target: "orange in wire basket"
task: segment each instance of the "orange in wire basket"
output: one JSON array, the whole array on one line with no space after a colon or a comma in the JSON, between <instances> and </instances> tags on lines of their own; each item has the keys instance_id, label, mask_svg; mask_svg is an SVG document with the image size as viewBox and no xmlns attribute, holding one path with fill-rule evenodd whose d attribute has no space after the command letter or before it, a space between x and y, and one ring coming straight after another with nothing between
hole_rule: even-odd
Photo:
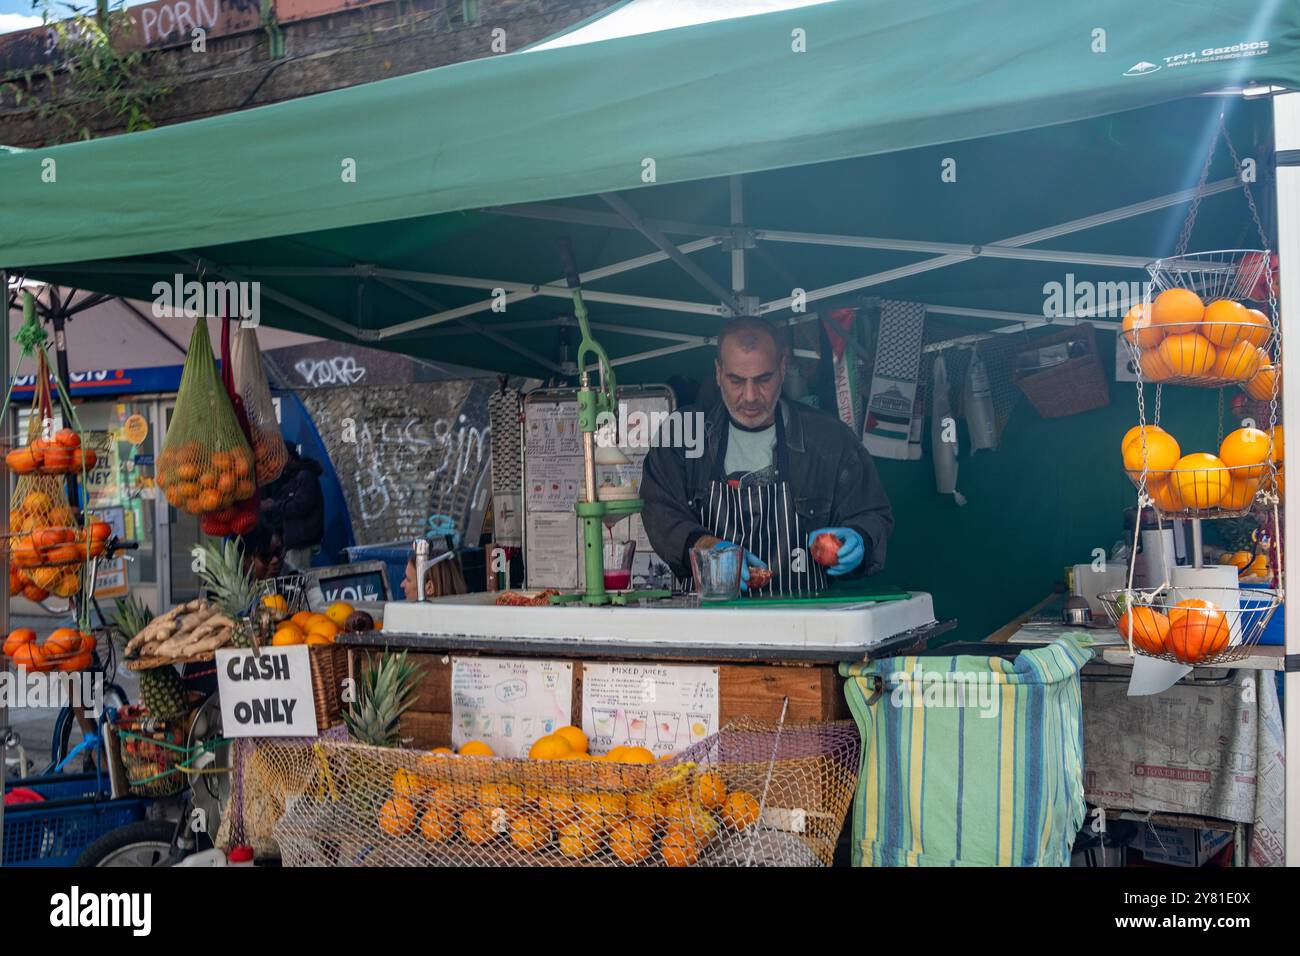
<instances>
[{"instance_id":1,"label":"orange in wire basket","mask_svg":"<svg viewBox=\"0 0 1300 956\"><path fill-rule=\"evenodd\" d=\"M1248 342L1256 346L1264 346L1267 342L1272 330L1272 325L1268 316L1263 312L1257 309L1247 308L1243 320L1249 324L1239 331L1239 340Z\"/></svg>"},{"instance_id":2,"label":"orange in wire basket","mask_svg":"<svg viewBox=\"0 0 1300 956\"><path fill-rule=\"evenodd\" d=\"M1239 477L1233 476L1228 491L1220 502L1219 507L1226 510L1238 511L1247 509L1253 501L1259 489L1262 479L1258 478Z\"/></svg>"},{"instance_id":3,"label":"orange in wire basket","mask_svg":"<svg viewBox=\"0 0 1300 956\"><path fill-rule=\"evenodd\" d=\"M1181 450L1176 439L1156 426L1147 426L1145 444L1145 464L1148 470L1158 472L1168 471L1174 468L1181 456ZM1127 443L1123 447L1123 462L1126 471L1138 473L1142 471L1144 464L1144 443L1139 435L1126 439Z\"/></svg>"},{"instance_id":4,"label":"orange in wire basket","mask_svg":"<svg viewBox=\"0 0 1300 956\"><path fill-rule=\"evenodd\" d=\"M1186 289L1175 288L1162 291L1152 304L1152 321L1154 325L1162 327L1169 333L1183 333L1192 331L1202 319L1204 312L1204 303L1196 293Z\"/></svg>"},{"instance_id":5,"label":"orange in wire basket","mask_svg":"<svg viewBox=\"0 0 1300 956\"><path fill-rule=\"evenodd\" d=\"M588 821L578 820L565 824L559 831L558 843L561 853L572 859L582 859L588 857L599 849L601 840L599 830Z\"/></svg>"},{"instance_id":6,"label":"orange in wire basket","mask_svg":"<svg viewBox=\"0 0 1300 956\"><path fill-rule=\"evenodd\" d=\"M572 750L588 754L589 746L588 739L581 729L575 726L569 725L555 730L554 735L563 738L569 745Z\"/></svg>"},{"instance_id":7,"label":"orange in wire basket","mask_svg":"<svg viewBox=\"0 0 1300 956\"><path fill-rule=\"evenodd\" d=\"M551 841L551 830L549 824L538 814L525 813L520 815L512 821L510 829L510 837L513 844L519 849L525 852L535 852L546 846Z\"/></svg>"},{"instance_id":8,"label":"orange in wire basket","mask_svg":"<svg viewBox=\"0 0 1300 956\"><path fill-rule=\"evenodd\" d=\"M1150 607L1140 606L1129 610L1118 619L1116 626L1118 632L1127 640L1132 629L1132 642L1135 647L1149 654L1157 655L1164 652L1166 640L1170 630L1170 621L1164 614Z\"/></svg>"},{"instance_id":9,"label":"orange in wire basket","mask_svg":"<svg viewBox=\"0 0 1300 956\"><path fill-rule=\"evenodd\" d=\"M1173 376L1196 377L1205 375L1214 364L1217 354L1215 347L1203 336L1195 332L1184 332L1169 335L1161 341L1158 351L1161 359Z\"/></svg>"},{"instance_id":10,"label":"orange in wire basket","mask_svg":"<svg viewBox=\"0 0 1300 956\"><path fill-rule=\"evenodd\" d=\"M381 808L378 819L379 826L386 832L393 835L403 835L410 831L415 823L416 811L413 802L408 798L401 796L396 796L387 800Z\"/></svg>"},{"instance_id":11,"label":"orange in wire basket","mask_svg":"<svg viewBox=\"0 0 1300 956\"><path fill-rule=\"evenodd\" d=\"M1258 477L1263 475L1269 455L1270 441L1268 433L1258 428L1246 427L1237 429L1225 436L1220 446L1219 457L1225 465L1235 469L1233 473L1233 477Z\"/></svg>"},{"instance_id":12,"label":"orange in wire basket","mask_svg":"<svg viewBox=\"0 0 1300 956\"><path fill-rule=\"evenodd\" d=\"M723 822L732 829L743 830L758 822L760 809L759 803L752 794L745 791L735 791L729 795L724 803L722 811Z\"/></svg>"},{"instance_id":13,"label":"orange in wire basket","mask_svg":"<svg viewBox=\"0 0 1300 956\"><path fill-rule=\"evenodd\" d=\"M1156 480L1148 479L1148 492L1151 496L1156 508L1165 513L1175 513L1183 511L1187 507L1180 496L1174 482L1162 477Z\"/></svg>"},{"instance_id":14,"label":"orange in wire basket","mask_svg":"<svg viewBox=\"0 0 1300 956\"><path fill-rule=\"evenodd\" d=\"M671 827L665 833L660 845L660 852L665 864L671 867L686 867L695 863L699 855L699 846L697 838L691 833L676 827Z\"/></svg>"},{"instance_id":15,"label":"orange in wire basket","mask_svg":"<svg viewBox=\"0 0 1300 956\"><path fill-rule=\"evenodd\" d=\"M653 850L653 830L640 820L626 820L611 829L608 840L609 849L621 862L631 865L647 859Z\"/></svg>"},{"instance_id":16,"label":"orange in wire basket","mask_svg":"<svg viewBox=\"0 0 1300 956\"><path fill-rule=\"evenodd\" d=\"M1271 401L1275 391L1280 395L1282 387L1282 377L1280 367L1273 364L1267 355L1261 350L1265 362L1258 371L1245 385L1245 390L1249 396L1257 401Z\"/></svg>"},{"instance_id":17,"label":"orange in wire basket","mask_svg":"<svg viewBox=\"0 0 1300 956\"><path fill-rule=\"evenodd\" d=\"M714 772L705 772L700 775L697 781L697 793L700 803L706 808L716 810L722 806L726 798L728 791L724 779L718 774Z\"/></svg>"},{"instance_id":18,"label":"orange in wire basket","mask_svg":"<svg viewBox=\"0 0 1300 956\"><path fill-rule=\"evenodd\" d=\"M1166 330L1152 322L1150 305L1140 304L1133 306L1125 315L1122 321L1123 340L1143 350L1154 349L1164 335Z\"/></svg>"},{"instance_id":19,"label":"orange in wire basket","mask_svg":"<svg viewBox=\"0 0 1300 956\"><path fill-rule=\"evenodd\" d=\"M461 813L460 818L461 833L468 842L475 845L483 845L491 841L495 835L491 823L490 811L482 809L470 809Z\"/></svg>"},{"instance_id":20,"label":"orange in wire basket","mask_svg":"<svg viewBox=\"0 0 1300 956\"><path fill-rule=\"evenodd\" d=\"M1230 636L1230 629L1224 613L1211 602L1197 599L1181 601L1170 612L1171 627L1165 646L1178 660L1188 664L1195 664L1221 653L1227 647Z\"/></svg>"},{"instance_id":21,"label":"orange in wire basket","mask_svg":"<svg viewBox=\"0 0 1300 956\"><path fill-rule=\"evenodd\" d=\"M1228 493L1232 476L1218 457L1205 453L1194 453L1181 457L1174 467L1174 473L1169 480L1175 485L1179 496L1188 507L1203 509L1217 506Z\"/></svg>"},{"instance_id":22,"label":"orange in wire basket","mask_svg":"<svg viewBox=\"0 0 1300 956\"><path fill-rule=\"evenodd\" d=\"M443 803L432 803L425 812L420 822L420 832L424 839L431 843L442 843L448 841L456 834L456 818L454 812Z\"/></svg>"},{"instance_id":23,"label":"orange in wire basket","mask_svg":"<svg viewBox=\"0 0 1300 956\"><path fill-rule=\"evenodd\" d=\"M1241 331L1249 321L1245 307L1237 302L1229 300L1215 300L1205 308L1200 331L1216 348L1226 348L1232 346L1239 340Z\"/></svg>"},{"instance_id":24,"label":"orange in wire basket","mask_svg":"<svg viewBox=\"0 0 1300 956\"><path fill-rule=\"evenodd\" d=\"M1261 350L1248 341L1238 341L1229 348L1219 349L1209 373L1212 377L1247 382L1257 374L1263 362Z\"/></svg>"}]
</instances>

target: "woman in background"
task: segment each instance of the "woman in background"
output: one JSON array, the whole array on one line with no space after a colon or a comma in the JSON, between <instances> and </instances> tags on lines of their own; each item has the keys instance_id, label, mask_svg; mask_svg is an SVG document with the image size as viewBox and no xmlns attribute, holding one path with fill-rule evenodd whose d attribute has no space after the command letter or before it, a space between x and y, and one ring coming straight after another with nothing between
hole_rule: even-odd
<instances>
[{"instance_id":1,"label":"woman in background","mask_svg":"<svg viewBox=\"0 0 1300 956\"><path fill-rule=\"evenodd\" d=\"M430 598L467 593L467 587L464 579L459 556L454 555L439 562L427 572L424 589L425 598ZM402 589L406 600L411 601L417 600L416 564L415 552L413 548L406 566L405 576L402 582Z\"/></svg>"}]
</instances>

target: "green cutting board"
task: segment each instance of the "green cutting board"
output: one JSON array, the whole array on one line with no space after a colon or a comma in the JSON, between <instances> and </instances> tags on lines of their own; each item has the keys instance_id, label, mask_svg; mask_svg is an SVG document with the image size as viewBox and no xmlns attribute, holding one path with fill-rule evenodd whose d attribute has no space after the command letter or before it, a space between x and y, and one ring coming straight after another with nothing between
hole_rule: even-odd
<instances>
[{"instance_id":1,"label":"green cutting board","mask_svg":"<svg viewBox=\"0 0 1300 956\"><path fill-rule=\"evenodd\" d=\"M756 609L771 607L807 606L811 607L843 605L867 602L879 602L908 599L911 593L891 584L860 584L849 587L829 589L810 596L798 596L780 595L737 599L728 601L708 602L711 607L730 607Z\"/></svg>"}]
</instances>

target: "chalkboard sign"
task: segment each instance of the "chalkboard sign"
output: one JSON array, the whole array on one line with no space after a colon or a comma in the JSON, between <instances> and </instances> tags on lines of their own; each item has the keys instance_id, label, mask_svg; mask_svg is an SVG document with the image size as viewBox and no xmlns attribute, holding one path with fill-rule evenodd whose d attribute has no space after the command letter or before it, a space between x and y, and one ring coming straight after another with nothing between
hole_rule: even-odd
<instances>
[{"instance_id":1,"label":"chalkboard sign","mask_svg":"<svg viewBox=\"0 0 1300 956\"><path fill-rule=\"evenodd\" d=\"M384 602L391 599L385 564L381 561L369 561L332 567L312 569L312 574L319 586L325 605L340 601L351 603L364 602Z\"/></svg>"}]
</instances>

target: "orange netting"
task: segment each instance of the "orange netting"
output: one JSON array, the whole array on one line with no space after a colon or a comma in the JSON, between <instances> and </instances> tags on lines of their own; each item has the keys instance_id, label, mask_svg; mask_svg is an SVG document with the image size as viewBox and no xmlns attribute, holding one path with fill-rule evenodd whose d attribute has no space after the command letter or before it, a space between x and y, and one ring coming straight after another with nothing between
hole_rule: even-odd
<instances>
[{"instance_id":1,"label":"orange netting","mask_svg":"<svg viewBox=\"0 0 1300 956\"><path fill-rule=\"evenodd\" d=\"M242 399L248 420L257 484L263 487L278 478L288 460L288 452L280 432L255 330L240 323L234 328L232 351L233 378L235 389Z\"/></svg>"},{"instance_id":2,"label":"orange netting","mask_svg":"<svg viewBox=\"0 0 1300 956\"><path fill-rule=\"evenodd\" d=\"M230 509L235 503L252 497L255 491L253 455L241 430L228 395L219 378L205 321L195 323L185 363L173 417L158 460L157 481L171 505L190 514L201 516Z\"/></svg>"}]
</instances>

